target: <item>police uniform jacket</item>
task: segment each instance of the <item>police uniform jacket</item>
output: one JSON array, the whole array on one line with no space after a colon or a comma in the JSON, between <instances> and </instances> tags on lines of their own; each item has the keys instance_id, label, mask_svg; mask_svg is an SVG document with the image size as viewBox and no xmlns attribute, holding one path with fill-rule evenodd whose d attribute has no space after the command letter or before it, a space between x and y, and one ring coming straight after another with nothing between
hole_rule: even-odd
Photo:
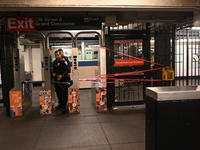
<instances>
[{"instance_id":1,"label":"police uniform jacket","mask_svg":"<svg viewBox=\"0 0 200 150\"><path fill-rule=\"evenodd\" d=\"M70 78L68 74L69 72L70 74L70 69L67 61L62 58L61 57L59 61L55 60L53 62L53 69L52 73L55 73L57 76L54 77L54 81L57 81L57 77L58 75L62 75L62 78L58 81L63 82L65 82L70 80Z\"/></svg>"},{"instance_id":2,"label":"police uniform jacket","mask_svg":"<svg viewBox=\"0 0 200 150\"><path fill-rule=\"evenodd\" d=\"M67 61L69 67L70 69L70 62L67 56L62 56L63 60Z\"/></svg>"}]
</instances>

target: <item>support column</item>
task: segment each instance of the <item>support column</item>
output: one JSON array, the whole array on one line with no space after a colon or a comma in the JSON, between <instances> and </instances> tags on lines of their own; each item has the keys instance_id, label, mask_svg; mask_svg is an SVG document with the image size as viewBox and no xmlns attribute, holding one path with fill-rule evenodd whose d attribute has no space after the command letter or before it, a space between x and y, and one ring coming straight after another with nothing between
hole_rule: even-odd
<instances>
[{"instance_id":1,"label":"support column","mask_svg":"<svg viewBox=\"0 0 200 150\"><path fill-rule=\"evenodd\" d=\"M1 27L0 38L0 46L1 64L1 71L2 87L3 101L4 105L6 108L7 115L10 115L10 108L9 95L9 91L14 87L14 83L13 66L13 50L16 43L16 34L14 33L4 31L6 30L4 26Z\"/></svg>"},{"instance_id":2,"label":"support column","mask_svg":"<svg viewBox=\"0 0 200 150\"><path fill-rule=\"evenodd\" d=\"M150 61L150 27L149 29L150 24L148 22L146 25L146 35L144 36L143 51L144 59ZM143 87L143 97L145 97L146 93L145 94L146 90L146 87L150 87L151 86L151 82L146 82L148 81L142 83L144 84ZM144 70L149 70L151 68L151 64L149 62L145 62L144 66ZM153 72L145 72L144 74L144 78L149 79L151 79L152 73Z\"/></svg>"},{"instance_id":3,"label":"support column","mask_svg":"<svg viewBox=\"0 0 200 150\"><path fill-rule=\"evenodd\" d=\"M107 83L107 105L108 109L112 109L113 103L114 105L115 95L115 84L113 83ZM106 68L107 66L106 70L107 74L112 74L113 72L114 57L114 53L110 51L106 50ZM109 49L114 49L114 43L113 39L110 35L110 29L108 26L108 30L106 34L105 35L105 47ZM107 80L107 82L113 82L113 80L109 80L111 79Z\"/></svg>"},{"instance_id":4,"label":"support column","mask_svg":"<svg viewBox=\"0 0 200 150\"><path fill-rule=\"evenodd\" d=\"M172 63L172 67L175 71L175 48L176 44L175 46L176 42L176 38L175 40L176 36L176 25L173 25L172 28L172 38L171 36L172 40L172 61L171 59ZM172 81L172 86L175 86L175 80Z\"/></svg>"},{"instance_id":5,"label":"support column","mask_svg":"<svg viewBox=\"0 0 200 150\"><path fill-rule=\"evenodd\" d=\"M171 54L171 42L170 44L171 36L170 31L171 31L170 27L168 27L166 28L155 32L155 62L161 64L165 65L166 66L170 66ZM158 82L154 82L154 86L168 86L170 85L170 81L156 81ZM154 71L154 79L162 79L162 71L160 70L156 70L158 71ZM159 68L163 66L161 66L155 65L155 68Z\"/></svg>"}]
</instances>

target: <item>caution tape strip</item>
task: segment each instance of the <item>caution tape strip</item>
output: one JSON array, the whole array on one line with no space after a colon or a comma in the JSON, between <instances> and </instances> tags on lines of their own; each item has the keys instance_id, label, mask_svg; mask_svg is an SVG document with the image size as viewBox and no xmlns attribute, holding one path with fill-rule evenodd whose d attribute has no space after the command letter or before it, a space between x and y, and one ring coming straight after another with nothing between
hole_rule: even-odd
<instances>
[{"instance_id":1,"label":"caution tape strip","mask_svg":"<svg viewBox=\"0 0 200 150\"><path fill-rule=\"evenodd\" d=\"M97 75L97 76L90 78L83 79L80 81L78 82L90 81L95 79L97 80L104 79L108 80L106 79L113 80L122 80L124 81L119 81L117 82L115 81L111 82L113 81L107 82L98 82L100 81L94 82L94 81L91 83L125 83L132 82L149 81L164 81L161 79L129 79L119 78L115 78L113 77L121 76L132 75L146 72L158 70L163 69L161 68L155 68L153 69L144 70L140 71L128 72L124 73L108 74ZM165 65L154 62L136 57L130 55L115 51L105 47L100 47L103 49L107 49L105 50L110 51L116 53L132 58L134 58L134 59L146 62L156 65L157 65L164 67L168 67L166 66Z\"/></svg>"}]
</instances>

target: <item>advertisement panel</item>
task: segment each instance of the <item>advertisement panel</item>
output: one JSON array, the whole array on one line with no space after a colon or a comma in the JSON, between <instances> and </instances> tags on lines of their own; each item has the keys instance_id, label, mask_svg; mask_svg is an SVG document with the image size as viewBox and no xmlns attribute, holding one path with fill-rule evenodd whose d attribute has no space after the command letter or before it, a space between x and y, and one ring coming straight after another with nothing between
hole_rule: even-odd
<instances>
[{"instance_id":1,"label":"advertisement panel","mask_svg":"<svg viewBox=\"0 0 200 150\"><path fill-rule=\"evenodd\" d=\"M51 95L51 90L41 90L39 94L40 106L40 114L43 115L52 114L53 112L53 105Z\"/></svg>"},{"instance_id":2,"label":"advertisement panel","mask_svg":"<svg viewBox=\"0 0 200 150\"><path fill-rule=\"evenodd\" d=\"M22 92L20 91L11 91L9 92L10 100L10 116L13 117L18 116L22 116Z\"/></svg>"},{"instance_id":3,"label":"advertisement panel","mask_svg":"<svg viewBox=\"0 0 200 150\"><path fill-rule=\"evenodd\" d=\"M96 111L107 111L107 88L105 87L96 87Z\"/></svg>"},{"instance_id":4,"label":"advertisement panel","mask_svg":"<svg viewBox=\"0 0 200 150\"><path fill-rule=\"evenodd\" d=\"M68 107L69 113L80 113L80 92L78 88L72 89L74 88L70 88L69 90L68 88Z\"/></svg>"}]
</instances>

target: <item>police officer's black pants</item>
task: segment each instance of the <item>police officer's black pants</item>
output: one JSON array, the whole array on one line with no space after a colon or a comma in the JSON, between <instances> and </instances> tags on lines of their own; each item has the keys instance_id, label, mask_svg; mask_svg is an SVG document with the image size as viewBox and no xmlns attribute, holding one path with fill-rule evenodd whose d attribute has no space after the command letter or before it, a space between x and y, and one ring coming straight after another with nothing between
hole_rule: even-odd
<instances>
[{"instance_id":1,"label":"police officer's black pants","mask_svg":"<svg viewBox=\"0 0 200 150\"><path fill-rule=\"evenodd\" d=\"M66 105L68 100L68 86L64 84L63 85L61 84L55 84L55 89L59 102L58 102L61 107L61 108L66 109Z\"/></svg>"}]
</instances>

